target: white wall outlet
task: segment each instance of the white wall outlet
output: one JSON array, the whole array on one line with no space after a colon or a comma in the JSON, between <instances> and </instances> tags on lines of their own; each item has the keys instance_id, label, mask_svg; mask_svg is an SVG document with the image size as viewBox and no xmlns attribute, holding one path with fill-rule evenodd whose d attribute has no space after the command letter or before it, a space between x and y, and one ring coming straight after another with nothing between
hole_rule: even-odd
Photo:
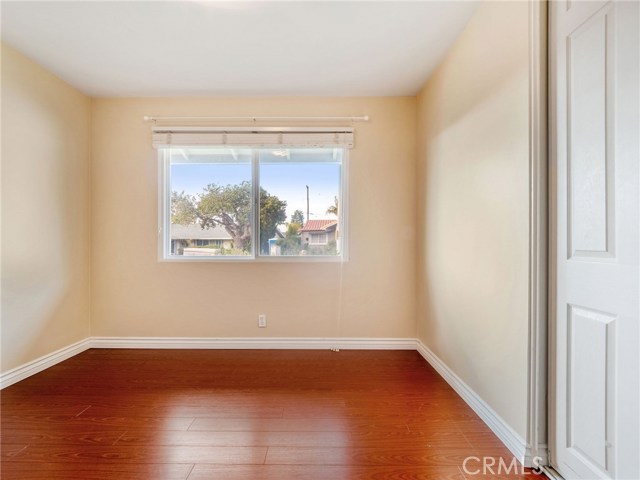
<instances>
[{"instance_id":1,"label":"white wall outlet","mask_svg":"<svg viewBox=\"0 0 640 480\"><path fill-rule=\"evenodd\" d=\"M267 326L267 319L265 314L262 314L258 315L258 327L261 328L266 328Z\"/></svg>"}]
</instances>

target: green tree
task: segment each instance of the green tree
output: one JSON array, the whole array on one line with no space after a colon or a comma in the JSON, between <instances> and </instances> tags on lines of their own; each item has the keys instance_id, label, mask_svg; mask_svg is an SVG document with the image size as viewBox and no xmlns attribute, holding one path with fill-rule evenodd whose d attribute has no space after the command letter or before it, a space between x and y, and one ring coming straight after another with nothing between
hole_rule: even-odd
<instances>
[{"instance_id":1,"label":"green tree","mask_svg":"<svg viewBox=\"0 0 640 480\"><path fill-rule=\"evenodd\" d=\"M330 206L326 211L327 214L333 214L337 216L338 216L338 198L336 195L334 198L334 205Z\"/></svg>"},{"instance_id":2,"label":"green tree","mask_svg":"<svg viewBox=\"0 0 640 480\"><path fill-rule=\"evenodd\" d=\"M304 215L302 211L300 210L295 210L291 217L291 223L299 224L301 226L305 225L304 224Z\"/></svg>"},{"instance_id":3,"label":"green tree","mask_svg":"<svg viewBox=\"0 0 640 480\"><path fill-rule=\"evenodd\" d=\"M199 217L195 206L195 198L187 194L183 191L180 193L172 190L171 197L171 223L185 225L193 223Z\"/></svg>"},{"instance_id":4,"label":"green tree","mask_svg":"<svg viewBox=\"0 0 640 480\"><path fill-rule=\"evenodd\" d=\"M251 184L248 180L238 184L222 186L210 183L197 198L184 193L172 192L171 199L171 223L186 225L199 221L202 228L212 228L218 225L222 226L232 238L235 248L244 251L249 251L251 247L252 232L251 221L252 199ZM278 224L284 223L286 216L286 201L281 201L278 197L271 195L261 188L260 193L260 208L261 248L263 252L268 249L268 239L274 236Z\"/></svg>"},{"instance_id":5,"label":"green tree","mask_svg":"<svg viewBox=\"0 0 640 480\"><path fill-rule=\"evenodd\" d=\"M286 210L287 202L281 200L277 197L268 193L262 187L260 190L260 251L267 256L269 253L269 245L268 241L276 235L277 226L283 224L286 219Z\"/></svg>"},{"instance_id":6,"label":"green tree","mask_svg":"<svg viewBox=\"0 0 640 480\"><path fill-rule=\"evenodd\" d=\"M301 240L299 234L299 230L303 227L298 223L293 222L288 224L287 229L285 233L284 238L278 240L276 244L281 247L282 255L299 255L301 251Z\"/></svg>"},{"instance_id":7,"label":"green tree","mask_svg":"<svg viewBox=\"0 0 640 480\"><path fill-rule=\"evenodd\" d=\"M335 240L330 240L327 245L317 246L315 245L311 246L307 245L306 247L309 255L338 255L337 248L337 244Z\"/></svg>"},{"instance_id":8,"label":"green tree","mask_svg":"<svg viewBox=\"0 0 640 480\"><path fill-rule=\"evenodd\" d=\"M211 228L217 225L222 225L232 238L235 248L244 251L251 250L251 185L249 181L244 181L239 184L223 186L209 184L200 195L196 205L196 209L202 228Z\"/></svg>"}]
</instances>

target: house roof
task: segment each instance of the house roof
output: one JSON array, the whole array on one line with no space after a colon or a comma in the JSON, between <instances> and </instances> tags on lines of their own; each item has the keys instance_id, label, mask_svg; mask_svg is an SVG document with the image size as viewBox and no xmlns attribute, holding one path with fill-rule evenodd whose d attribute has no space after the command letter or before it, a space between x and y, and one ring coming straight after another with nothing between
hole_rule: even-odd
<instances>
[{"instance_id":1,"label":"house roof","mask_svg":"<svg viewBox=\"0 0 640 480\"><path fill-rule=\"evenodd\" d=\"M337 220L309 220L300 231L301 232L319 231L322 232L331 231L337 227Z\"/></svg>"},{"instance_id":2,"label":"house roof","mask_svg":"<svg viewBox=\"0 0 640 480\"><path fill-rule=\"evenodd\" d=\"M195 224L188 224L190 225L171 224L171 239L210 240L228 240L232 238L224 228L218 225L212 228L202 228L200 224Z\"/></svg>"}]
</instances>

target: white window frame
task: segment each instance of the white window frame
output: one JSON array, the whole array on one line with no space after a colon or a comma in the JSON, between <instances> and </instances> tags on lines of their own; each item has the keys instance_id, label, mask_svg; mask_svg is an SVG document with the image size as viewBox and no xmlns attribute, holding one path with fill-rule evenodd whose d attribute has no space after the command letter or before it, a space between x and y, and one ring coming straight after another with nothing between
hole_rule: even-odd
<instances>
[{"instance_id":1,"label":"white window frame","mask_svg":"<svg viewBox=\"0 0 640 480\"><path fill-rule=\"evenodd\" d=\"M251 255L241 256L184 256L171 254L170 222L171 200L171 168L169 148L162 148L158 150L158 158L159 162L158 175L158 260L162 262L286 262L347 262L349 258L349 223L348 219L349 205L349 148L343 147L321 147L325 148L341 148L343 152L341 166L340 189L340 213L338 219L338 228L340 232L340 255L322 255L272 256L260 255L259 248L259 216L255 214L259 209L259 187L260 183L259 172L259 150L266 147L254 146L252 154L252 193L254 201L252 219L253 233L252 250ZM285 148L298 148L303 149L308 146L299 146L289 145ZM236 148L247 148L246 144ZM215 148L223 145L210 145ZM224 145L229 148L233 146Z\"/></svg>"}]
</instances>

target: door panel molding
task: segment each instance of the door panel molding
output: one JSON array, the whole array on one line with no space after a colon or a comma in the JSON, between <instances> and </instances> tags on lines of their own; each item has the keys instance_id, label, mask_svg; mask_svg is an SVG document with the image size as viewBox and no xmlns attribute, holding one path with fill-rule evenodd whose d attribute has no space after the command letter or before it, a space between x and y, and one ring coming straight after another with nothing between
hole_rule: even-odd
<instances>
[{"instance_id":1,"label":"door panel molding","mask_svg":"<svg viewBox=\"0 0 640 480\"><path fill-rule=\"evenodd\" d=\"M613 260L615 256L615 187L613 183L615 162L613 132L615 70L612 66L613 52L614 4L608 3L566 36L566 71L567 159L567 247L569 259L592 258L596 257ZM574 137L581 140L574 143Z\"/></svg>"},{"instance_id":2,"label":"door panel molding","mask_svg":"<svg viewBox=\"0 0 640 480\"><path fill-rule=\"evenodd\" d=\"M613 459L615 455L613 438L615 437L615 405L614 398L616 371L616 315L576 305L569 304L567 315L567 338L568 350L566 371L567 397L567 416L566 447L573 450L573 454L581 457L582 461L589 463L592 469L600 472L602 478L613 477ZM606 443L597 443L598 438L606 438ZM588 422L579 420L589 418Z\"/></svg>"}]
</instances>

